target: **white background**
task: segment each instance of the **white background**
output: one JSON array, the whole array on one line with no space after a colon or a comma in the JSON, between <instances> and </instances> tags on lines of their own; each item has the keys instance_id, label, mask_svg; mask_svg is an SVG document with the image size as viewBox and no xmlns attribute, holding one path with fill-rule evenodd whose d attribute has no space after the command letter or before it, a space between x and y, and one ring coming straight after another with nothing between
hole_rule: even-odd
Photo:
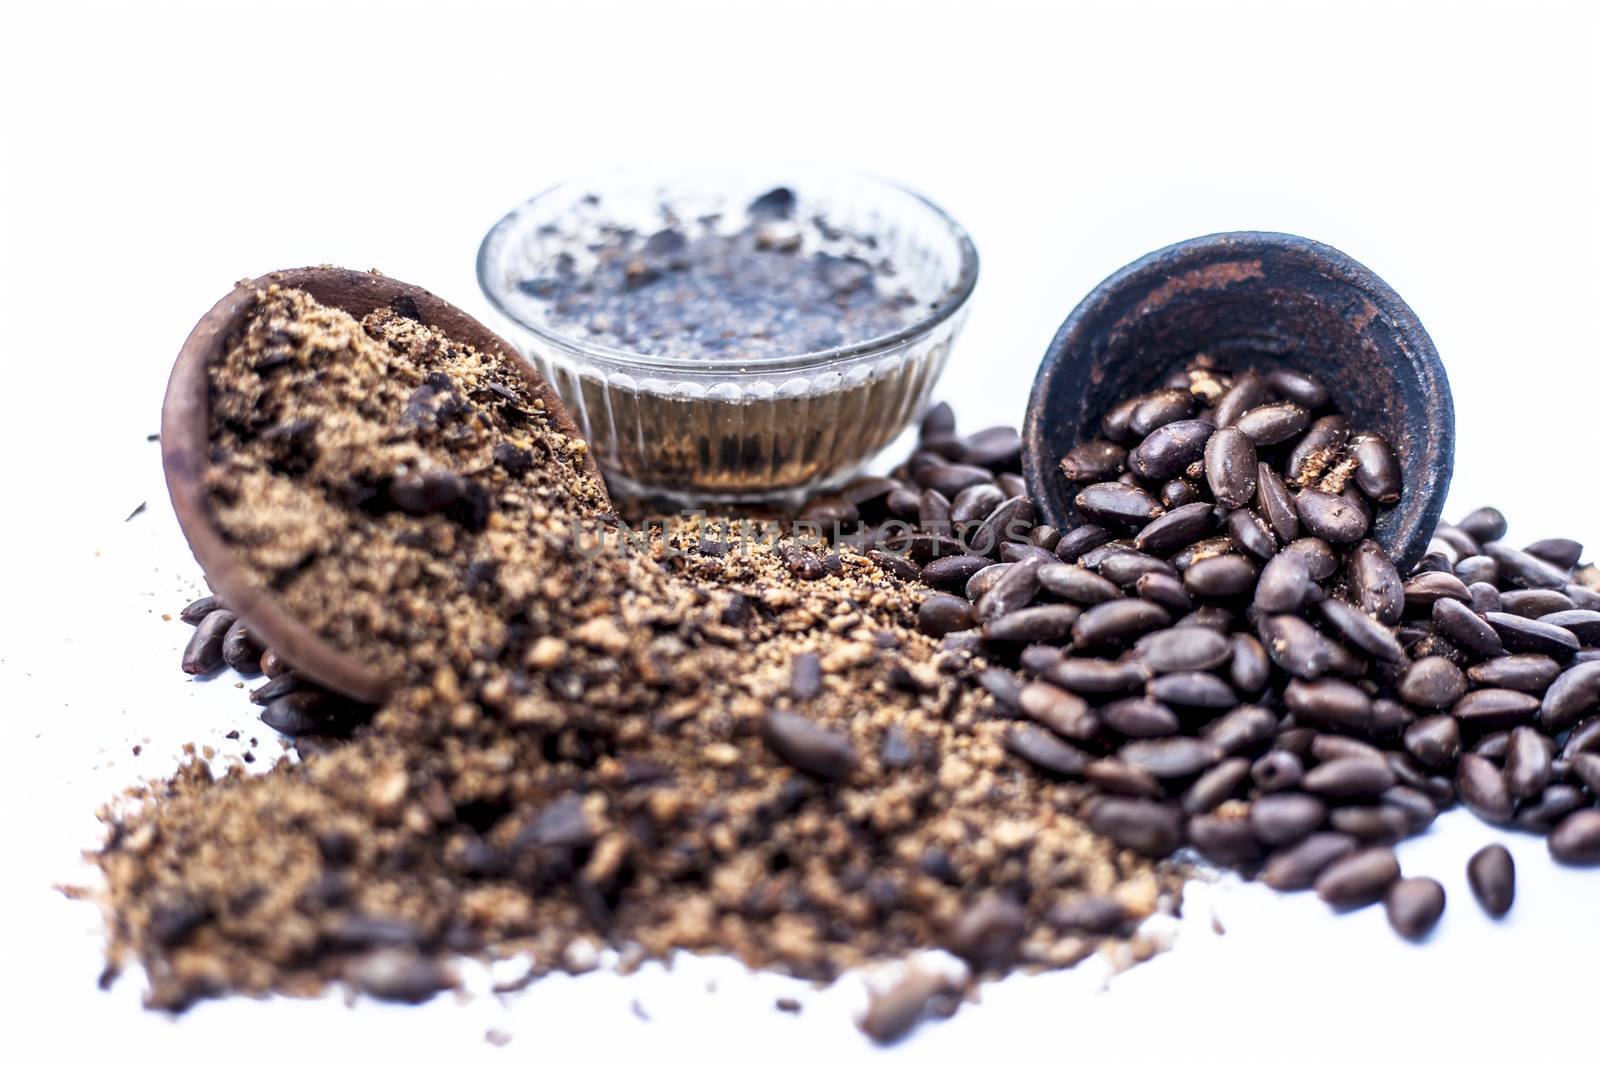
<instances>
[{"instance_id":1,"label":"white background","mask_svg":"<svg viewBox=\"0 0 1600 1067\"><path fill-rule=\"evenodd\" d=\"M831 3L341 4L278 2L7 6L0 16L0 270L4 611L0 613L0 727L5 758L0 1040L14 1062L183 1059L552 1062L627 1059L849 1061L874 1055L848 1022L862 991L849 982L823 993L720 961L683 961L672 974L551 980L504 1004L485 995L415 1011L324 1001L208 1004L175 1021L140 1011L138 976L100 993L97 917L50 888L89 877L76 854L95 840L94 806L136 777L170 771L183 741L214 742L235 726L273 748L229 678L193 685L176 670L186 627L159 619L186 600L199 578L166 508L152 433L168 367L190 325L239 277L316 262L379 268L483 313L471 266L478 237L503 211L563 175L621 161L751 155L839 162L919 187L969 227L984 260L971 318L939 393L957 402L966 428L1017 420L1043 346L1077 299L1116 267L1170 241L1229 228L1283 229L1330 242L1372 267L1408 300L1435 338L1454 385L1460 441L1450 515L1491 500L1511 514L1515 540L1565 533L1600 544L1595 478L1600 106L1596 6L1576 3ZM1376 908L1334 919L1314 900L1229 885L1197 893L1174 952L1102 985L1092 968L984 987L983 1001L887 1054L906 1062L1016 1058L1061 1062L1595 1062L1593 977L1600 946L1600 873L1553 869L1539 840L1496 833L1457 813L1400 850L1407 871L1438 876L1451 894L1446 917L1427 946L1400 943ZM1466 894L1462 865L1473 848L1502 836L1519 861L1519 900L1511 919L1491 924ZM771 1009L779 994L805 1002L799 1018ZM490 1026L513 1035L504 1049L482 1040Z\"/></svg>"}]
</instances>

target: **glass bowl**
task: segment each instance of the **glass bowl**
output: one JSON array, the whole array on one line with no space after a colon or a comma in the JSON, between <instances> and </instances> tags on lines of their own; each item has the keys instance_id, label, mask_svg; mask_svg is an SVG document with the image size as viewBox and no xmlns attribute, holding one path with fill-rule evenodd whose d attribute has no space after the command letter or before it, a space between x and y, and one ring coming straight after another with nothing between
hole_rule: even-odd
<instances>
[{"instance_id":1,"label":"glass bowl","mask_svg":"<svg viewBox=\"0 0 1600 1067\"><path fill-rule=\"evenodd\" d=\"M739 502L792 503L847 481L921 411L949 355L978 275L977 253L967 234L939 208L915 193L878 179L815 168L775 165L646 171L632 168L569 180L525 202L492 227L478 250L478 280L491 305L512 324L508 334L564 399L615 493L687 505ZM780 239L806 242L793 254L821 257L832 233L863 239L906 303L896 328L826 347L786 351L781 341L750 352L737 340L720 351L684 355L684 344L654 344L671 352L632 351L602 343L565 318L546 280L563 255L566 277L583 276L604 240L619 233L641 238L670 227L701 233L730 232L743 225L749 205L777 189L793 190L794 203Z\"/></svg>"}]
</instances>

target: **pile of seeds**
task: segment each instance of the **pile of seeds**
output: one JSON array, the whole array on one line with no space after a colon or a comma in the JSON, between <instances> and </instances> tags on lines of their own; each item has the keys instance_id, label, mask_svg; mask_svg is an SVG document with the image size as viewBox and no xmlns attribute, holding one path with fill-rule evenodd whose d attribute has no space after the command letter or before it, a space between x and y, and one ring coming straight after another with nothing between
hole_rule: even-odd
<instances>
[{"instance_id":1,"label":"pile of seeds","mask_svg":"<svg viewBox=\"0 0 1600 1067\"><path fill-rule=\"evenodd\" d=\"M1378 434L1352 432L1319 382L1282 370L1227 375L1203 359L1106 414L1103 437L1069 449L1059 462L1087 522L1065 532L1040 525L1015 473L1022 443L1008 428L959 437L948 407L925 417L919 450L889 478L865 478L809 505L803 516L833 538L861 546L938 590L919 607L921 629L970 661L978 679L1017 720L1006 743L1015 758L1045 775L1087 785L1086 821L1120 844L1155 858L1188 844L1213 861L1258 870L1265 883L1284 890L1312 887L1338 908L1389 897L1395 927L1413 937L1427 931L1444 903L1435 882L1401 878L1391 846L1458 800L1490 823L1549 834L1550 854L1564 863L1600 862L1600 573L1578 566L1582 546L1562 538L1511 548L1503 515L1486 508L1440 530L1414 574L1404 578L1368 533L1376 512L1398 500L1401 488L1392 449Z\"/></svg>"},{"instance_id":2,"label":"pile of seeds","mask_svg":"<svg viewBox=\"0 0 1600 1067\"><path fill-rule=\"evenodd\" d=\"M979 972L1069 965L1091 952L1127 941L1142 918L1176 905L1174 870L1119 848L1075 819L1083 787L1038 775L1007 757L1009 714L964 677L971 660L916 629L921 588L902 580L889 560L773 537L748 522L651 530L642 550L578 544L561 533L589 505L573 445L545 420L510 370L387 311L360 322L296 292L265 290L254 321L212 376L215 515L259 580L330 642L385 665L396 681L392 696L359 725L319 690L270 679L258 693L269 725L308 737L347 733L255 775L196 762L105 812L110 832L99 854L114 964L135 959L149 974L151 1005L175 1009L224 992L312 991L342 979L376 996L419 1001L452 984L452 955L528 956L536 971L589 969L608 945L628 963L682 949L736 953L751 963L814 978L928 947L949 947ZM260 655L222 605L202 601L186 614L198 627L184 666L199 673ZM875 1016L873 1033L892 1037L943 987Z\"/></svg>"}]
</instances>

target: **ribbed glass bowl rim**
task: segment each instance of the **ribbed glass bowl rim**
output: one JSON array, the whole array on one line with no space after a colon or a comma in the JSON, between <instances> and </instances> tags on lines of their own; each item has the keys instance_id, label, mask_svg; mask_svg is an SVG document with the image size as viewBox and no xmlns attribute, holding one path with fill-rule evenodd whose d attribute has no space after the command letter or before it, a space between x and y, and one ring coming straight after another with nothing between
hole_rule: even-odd
<instances>
[{"instance_id":1,"label":"ribbed glass bowl rim","mask_svg":"<svg viewBox=\"0 0 1600 1067\"><path fill-rule=\"evenodd\" d=\"M818 176L859 180L892 195L905 196L928 210L954 240L960 253L959 271L953 287L953 297L922 318L897 331L847 345L777 357L749 360L701 359L655 355L606 346L565 335L516 314L502 298L499 285L490 283L491 252L517 225L521 217L564 191L596 185L639 170L635 168L620 168L563 179L520 204L493 225L479 245L475 271L484 296L499 313L547 343L583 360L608 363L619 369L671 370L690 377L721 377L733 372L756 373L815 369L851 359L888 352L924 337L963 310L976 285L979 267L977 249L966 231L944 210L924 196L900 184L860 172L809 167L799 168Z\"/></svg>"}]
</instances>

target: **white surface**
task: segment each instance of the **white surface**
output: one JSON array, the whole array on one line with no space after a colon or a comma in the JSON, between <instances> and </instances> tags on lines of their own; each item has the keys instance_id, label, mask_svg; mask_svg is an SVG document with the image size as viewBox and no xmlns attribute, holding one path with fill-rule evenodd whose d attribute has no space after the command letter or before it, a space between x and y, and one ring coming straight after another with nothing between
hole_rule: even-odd
<instances>
[{"instance_id":1,"label":"white surface","mask_svg":"<svg viewBox=\"0 0 1600 1067\"><path fill-rule=\"evenodd\" d=\"M19 1060L239 1058L555 1062L625 1059L853 1061L873 1054L847 1021L860 989L800 990L801 1017L770 1009L794 985L720 961L686 961L670 974L549 980L503 1005L489 997L407 1011L338 1001L206 1004L177 1022L139 1010L137 978L98 993L97 917L48 887L87 877L76 853L95 839L93 807L136 776L171 769L181 741L214 741L236 726L274 746L229 680L187 684L175 667L187 627L159 620L186 600L198 577L165 506L152 433L167 369L189 326L236 278L309 262L378 267L482 313L471 264L479 234L509 206L567 173L617 161L741 153L844 162L921 188L970 228L984 259L973 315L941 388L969 427L1018 419L1040 352L1073 303L1112 269L1169 241L1227 228L1285 229L1333 243L1381 273L1413 306L1436 339L1454 384L1460 434L1452 514L1491 500L1512 515L1514 539L1566 533L1600 545L1593 486L1600 107L1593 5L803 3L510 5L281 3L9 6L0 29L0 144L6 609L0 616L0 730L8 763L3 900L4 1044ZM920 1032L889 1056L905 1062L1015 1058L1063 1062L1594 1061L1592 967L1600 949L1599 874L1554 869L1537 839L1495 833L1458 813L1400 850L1407 871L1440 877L1451 895L1444 921L1425 948L1400 943L1376 908L1336 920L1314 900L1227 885L1198 894L1175 952L1117 978L1104 994L1090 969L985 986L982 1005ZM1505 838L1519 862L1518 907L1503 924L1485 919L1464 889L1463 860L1484 840ZM1581 503L1562 503L1543 458L1585 485ZM482 1040L488 1026L514 1035L506 1049Z\"/></svg>"}]
</instances>

